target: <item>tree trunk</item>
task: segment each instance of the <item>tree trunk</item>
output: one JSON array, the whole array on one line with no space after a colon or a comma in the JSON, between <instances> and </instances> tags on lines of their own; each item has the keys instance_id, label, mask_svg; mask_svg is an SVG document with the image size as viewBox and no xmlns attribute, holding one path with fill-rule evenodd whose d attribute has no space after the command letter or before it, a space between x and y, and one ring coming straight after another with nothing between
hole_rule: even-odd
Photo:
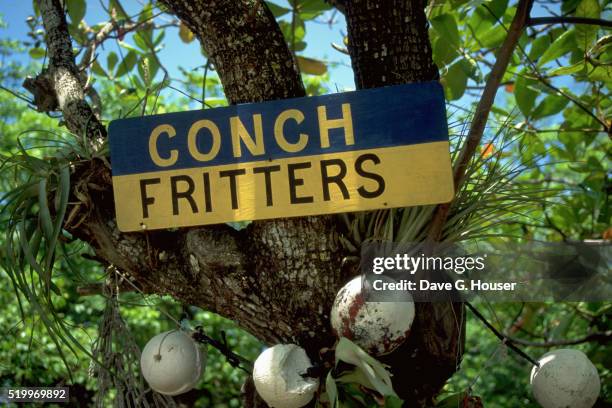
<instances>
[{"instance_id":1,"label":"tree trunk","mask_svg":"<svg viewBox=\"0 0 612 408\"><path fill-rule=\"evenodd\" d=\"M318 360L320 348L332 346L335 340L330 330L329 312L337 290L358 271L354 268L341 268L345 250L338 243L339 228L335 216L307 217L254 222L246 230L236 231L225 225L165 231L122 233L116 227L109 169L101 161L95 160L78 167L73 179L72 215L64 228L91 244L100 258L117 268L146 292L171 295L181 302L198 306L231 319L266 343L297 343L304 347L314 360ZM303 96L304 89L292 55L272 14L261 0L160 0L195 33L218 72L230 104ZM334 2L345 9L349 31L349 48L358 86L362 88L436 79L438 71L432 62L422 1L390 1L354 0ZM392 366L396 391L412 406L426 406L455 369L460 357L463 338L463 308L450 305L418 305L415 325L408 343L385 361ZM55 48L66 44L50 35L52 29L66 21L59 0L41 0L41 10L48 34L47 39L51 57L51 73L75 62L72 54ZM75 112L70 106L60 104L70 131L78 132L99 122L89 115L85 121L82 108ZM67 78L59 76L52 82L56 96L61 96ZM74 86L74 70L70 70L69 85ZM75 99L80 107L83 100L82 92ZM252 394L244 401L257 401Z\"/></svg>"},{"instance_id":2,"label":"tree trunk","mask_svg":"<svg viewBox=\"0 0 612 408\"><path fill-rule=\"evenodd\" d=\"M426 1L420 0L406 1L400 0L376 1L372 0L351 0L344 3L348 29L348 47L358 88L370 88L405 83L435 80L439 78L438 70L432 59L432 52L427 30L428 26L424 10ZM458 368L462 354L465 334L464 308L460 304L438 303L431 304L417 303L415 320L409 339L395 352L381 359L392 367L394 389L409 407L431 406L435 397L448 379Z\"/></svg>"}]
</instances>

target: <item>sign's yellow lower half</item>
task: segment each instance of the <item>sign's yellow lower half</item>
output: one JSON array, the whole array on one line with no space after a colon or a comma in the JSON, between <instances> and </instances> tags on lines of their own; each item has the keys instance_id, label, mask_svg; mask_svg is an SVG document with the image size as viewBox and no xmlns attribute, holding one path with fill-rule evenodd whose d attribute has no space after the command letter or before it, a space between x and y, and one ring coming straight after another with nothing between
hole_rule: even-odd
<instances>
[{"instance_id":1,"label":"sign's yellow lower half","mask_svg":"<svg viewBox=\"0 0 612 408\"><path fill-rule=\"evenodd\" d=\"M132 231L213 224L228 222L336 213L431 204L451 201L454 193L448 141L428 143L264 161L230 164L226 165L115 176L113 182L118 225L121 231Z\"/></svg>"}]
</instances>

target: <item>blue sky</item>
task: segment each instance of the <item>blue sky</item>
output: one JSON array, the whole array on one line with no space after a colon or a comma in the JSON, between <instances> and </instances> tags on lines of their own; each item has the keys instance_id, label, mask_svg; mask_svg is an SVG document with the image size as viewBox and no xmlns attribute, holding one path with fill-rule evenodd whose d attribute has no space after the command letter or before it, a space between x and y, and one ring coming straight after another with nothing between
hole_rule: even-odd
<instances>
[{"instance_id":1,"label":"blue sky","mask_svg":"<svg viewBox=\"0 0 612 408\"><path fill-rule=\"evenodd\" d=\"M307 49L300 54L335 63L329 65L330 77L329 86L332 92L350 90L354 90L354 83L353 74L348 56L341 53L332 48L331 43L342 44L343 36L346 32L346 24L342 13L335 13L335 23L331 26L322 22L325 18L319 18L320 22L306 22L306 37ZM183 43L178 36L178 28L168 28L164 42L165 46L160 53L160 59L173 77L181 77L179 66L188 71L201 69L205 61L200 52L197 41L187 44ZM7 24L8 28L0 28L0 38L27 39L28 26L25 19L33 13L31 0L0 0L0 13ZM106 13L102 8L101 3L107 4L109 0L88 0L85 20L90 26L105 21L107 17ZM141 10L144 0L122 0L122 4L131 15L137 14ZM106 53L113 51L117 52L118 45L116 41L107 41L103 48L98 49L100 61L106 61ZM469 107L476 98L466 93L460 100L454 101L453 106ZM532 11L532 16L550 15L550 13L537 4ZM508 95L501 89L497 95L496 102L501 105L505 105ZM557 85L566 86L576 86L570 82L570 77L557 79ZM26 53L12 57L25 63L29 63L30 57ZM288 7L287 0L272 0L277 4ZM328 12L324 17L329 17L332 12Z\"/></svg>"},{"instance_id":2,"label":"blue sky","mask_svg":"<svg viewBox=\"0 0 612 408\"><path fill-rule=\"evenodd\" d=\"M331 27L327 24L312 22L306 23L306 41L308 45L302 55L337 63L330 70L331 87L341 91L355 88L349 57L331 48L331 42L342 44L343 35L346 31L346 23L341 13L336 13L335 17L336 23ZM190 44L183 43L178 36L178 29L171 28L166 32L165 47L160 54L160 58L170 73L179 76L178 67L182 67L189 71L202 66L205 61L200 52L199 47L195 41ZM0 30L0 38L27 39L28 26L25 21L27 17L33 14L31 0L0 0L0 13L9 27ZM88 7L85 20L90 26L106 20L104 11L101 6L99 1L87 1ZM139 0L123 0L122 4L128 12L136 14L142 7ZM101 52L101 61L105 60L105 53L118 47L114 41L109 41ZM25 54L17 57L25 62L29 60L29 56ZM286 0L276 0L276 4L288 6Z\"/></svg>"}]
</instances>

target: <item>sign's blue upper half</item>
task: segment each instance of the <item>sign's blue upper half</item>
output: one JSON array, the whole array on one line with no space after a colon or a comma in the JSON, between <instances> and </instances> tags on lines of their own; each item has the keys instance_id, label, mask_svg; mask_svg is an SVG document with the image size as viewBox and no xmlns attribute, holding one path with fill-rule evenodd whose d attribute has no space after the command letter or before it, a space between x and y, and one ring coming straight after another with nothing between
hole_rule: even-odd
<instances>
[{"instance_id":1,"label":"sign's blue upper half","mask_svg":"<svg viewBox=\"0 0 612 408\"><path fill-rule=\"evenodd\" d=\"M226 164L267 160L424 143L448 140L444 95L441 85L436 81L363 90L322 96L297 98L257 103L235 105L227 107L131 118L112 121L109 127L112 167L113 176L168 170L214 166ZM188 132L193 123L206 118L215 123L221 134L220 150L214 158L206 162L198 161L189 153L187 141ZM241 157L234 157L230 125L230 118L237 115L249 134L255 139L253 114L261 114L265 153L261 155L254 155L242 144ZM321 148L317 107L325 106L328 120L343 118L342 104L350 104L355 144L346 145L343 128L330 129L329 134L330 147ZM291 153L284 150L278 145L274 136L274 126L279 113L289 109L298 109L304 116L304 120L299 124L290 119L284 123L283 132L288 143L297 143L300 134L308 135L306 146L299 152ZM169 167L160 167L154 163L149 153L149 141L152 131L161 124L171 125L176 131L176 136L170 138L163 134L156 139L156 146L160 156L168 156L171 150L178 151L178 159ZM202 136L197 138L198 148L202 153L211 150L211 137L204 136L208 129L201 129Z\"/></svg>"}]
</instances>

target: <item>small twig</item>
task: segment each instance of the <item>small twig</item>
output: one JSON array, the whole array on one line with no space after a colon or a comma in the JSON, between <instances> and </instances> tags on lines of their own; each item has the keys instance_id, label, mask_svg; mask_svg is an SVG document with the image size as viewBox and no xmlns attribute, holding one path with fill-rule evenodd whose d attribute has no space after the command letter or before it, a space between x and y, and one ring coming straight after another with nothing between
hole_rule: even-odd
<instances>
[{"instance_id":1,"label":"small twig","mask_svg":"<svg viewBox=\"0 0 612 408\"><path fill-rule=\"evenodd\" d=\"M494 65L491 71L481 98L477 106L468 135L457 160L454 170L454 177L455 191L459 191L464 181L466 170L470 161L474 155L482 138L491 108L498 89L523 30L533 4L533 0L520 0L516 12L504 41L499 51ZM439 241L450 209L450 203L439 204L434 214L428 236L428 240L432 242Z\"/></svg>"},{"instance_id":2,"label":"small twig","mask_svg":"<svg viewBox=\"0 0 612 408\"><path fill-rule=\"evenodd\" d=\"M107 285L106 283L89 283L76 287L76 291L79 296L104 295ZM125 289L127 290L122 290L122 292L130 291L130 288L126 286Z\"/></svg>"},{"instance_id":3,"label":"small twig","mask_svg":"<svg viewBox=\"0 0 612 408\"><path fill-rule=\"evenodd\" d=\"M500 332L473 306L469 302L465 302L466 305L478 319L482 321L488 329L492 332L510 349L516 353L520 356L528 361L535 366L539 367L541 365L524 352L514 345L514 341Z\"/></svg>"},{"instance_id":4,"label":"small twig","mask_svg":"<svg viewBox=\"0 0 612 408\"><path fill-rule=\"evenodd\" d=\"M596 342L607 343L612 341L612 329L604 332L595 332L576 339L553 340L541 342L536 342L507 336L503 336L513 343L531 347L540 347L544 348L574 345L590 342Z\"/></svg>"},{"instance_id":5,"label":"small twig","mask_svg":"<svg viewBox=\"0 0 612 408\"><path fill-rule=\"evenodd\" d=\"M3 90L9 93L15 97L29 104L29 105L33 105L34 103L34 101L21 94L14 91L1 85L0 86L0 90Z\"/></svg>"},{"instance_id":6,"label":"small twig","mask_svg":"<svg viewBox=\"0 0 612 408\"><path fill-rule=\"evenodd\" d=\"M222 337L222 341L215 340L204 333L202 326L197 326L192 334L192 338L196 341L201 343L210 345L215 348L224 355L226 359L231 366L242 370L251 375L251 369L243 367L243 364L252 365L249 360L235 353L229 348L226 337L225 332L221 332Z\"/></svg>"},{"instance_id":7,"label":"small twig","mask_svg":"<svg viewBox=\"0 0 612 408\"><path fill-rule=\"evenodd\" d=\"M547 226L557 232L562 238L563 242L568 242L569 237L568 237L566 233L557 226L552 220L548 214L546 210L546 204L543 204L542 207Z\"/></svg>"},{"instance_id":8,"label":"small twig","mask_svg":"<svg viewBox=\"0 0 612 408\"><path fill-rule=\"evenodd\" d=\"M206 105L205 103L206 97L206 86L207 78L210 66L210 60L207 60L207 61L204 67L204 71L202 85L202 109L205 109Z\"/></svg>"},{"instance_id":9,"label":"small twig","mask_svg":"<svg viewBox=\"0 0 612 408\"><path fill-rule=\"evenodd\" d=\"M190 95L184 91L171 85L167 85L167 87L171 89L180 93L188 98L201 104L209 108L213 108L213 106L209 104L204 101Z\"/></svg>"},{"instance_id":10,"label":"small twig","mask_svg":"<svg viewBox=\"0 0 612 408\"><path fill-rule=\"evenodd\" d=\"M531 18L527 20L526 25L529 26L543 25L554 24L576 24L591 25L595 25L603 27L612 27L612 21L608 20L599 19L593 18L579 17L567 16L566 17L560 16L552 16L550 17L541 17Z\"/></svg>"},{"instance_id":11,"label":"small twig","mask_svg":"<svg viewBox=\"0 0 612 408\"><path fill-rule=\"evenodd\" d=\"M606 122L601 119L596 115L588 108L570 94L553 85L547 80L543 77L537 72L535 72L537 77L538 81L555 92L567 99L603 126L603 132L607 133L612 138L612 128L608 126Z\"/></svg>"}]
</instances>

